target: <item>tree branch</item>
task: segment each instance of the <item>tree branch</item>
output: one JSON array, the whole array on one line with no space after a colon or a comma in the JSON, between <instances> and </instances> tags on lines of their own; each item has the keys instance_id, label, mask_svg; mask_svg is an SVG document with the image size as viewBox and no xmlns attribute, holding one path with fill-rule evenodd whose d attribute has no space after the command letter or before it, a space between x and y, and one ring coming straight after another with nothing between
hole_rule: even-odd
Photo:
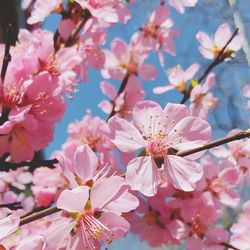
<instances>
[{"instance_id":1,"label":"tree branch","mask_svg":"<svg viewBox=\"0 0 250 250\"><path fill-rule=\"evenodd\" d=\"M11 41L11 37L13 32L13 28L10 22L6 28L6 40L5 51L2 65L1 74L2 83L4 82L8 66L9 63L11 59L10 51Z\"/></svg>"},{"instance_id":2,"label":"tree branch","mask_svg":"<svg viewBox=\"0 0 250 250\"><path fill-rule=\"evenodd\" d=\"M7 172L11 170L15 170L21 167L28 166L29 168L30 166L29 171L33 172L36 168L44 166L51 168L54 168L54 164L58 163L58 161L57 159L47 160L27 161L17 162L18 163L13 162L9 162L4 159L1 158L0 161L0 171L4 171Z\"/></svg>"},{"instance_id":3,"label":"tree branch","mask_svg":"<svg viewBox=\"0 0 250 250\"><path fill-rule=\"evenodd\" d=\"M177 152L175 155L183 157L186 156L199 152L216 147L233 141L242 139L250 137L250 129L246 130L244 130L234 135L225 137L209 142L204 145L203 146L192 149L185 150Z\"/></svg>"},{"instance_id":4,"label":"tree branch","mask_svg":"<svg viewBox=\"0 0 250 250\"><path fill-rule=\"evenodd\" d=\"M240 250L240 249L235 247L228 243L224 242L223 242L219 244L223 246L227 248L225 249L230 249L228 248L235 250Z\"/></svg>"},{"instance_id":5,"label":"tree branch","mask_svg":"<svg viewBox=\"0 0 250 250\"><path fill-rule=\"evenodd\" d=\"M19 226L21 226L29 223L42 218L55 213L60 211L61 210L56 207L50 207L38 212L36 212L22 218L21 218Z\"/></svg>"},{"instance_id":6,"label":"tree branch","mask_svg":"<svg viewBox=\"0 0 250 250\"><path fill-rule=\"evenodd\" d=\"M126 74L123 80L122 81L121 85L115 98L116 99L125 89L128 82L128 81L130 74L126 73ZM106 121L107 121L113 116L116 114L115 107L115 101L114 99L113 106L113 107L111 112L108 117Z\"/></svg>"}]
</instances>

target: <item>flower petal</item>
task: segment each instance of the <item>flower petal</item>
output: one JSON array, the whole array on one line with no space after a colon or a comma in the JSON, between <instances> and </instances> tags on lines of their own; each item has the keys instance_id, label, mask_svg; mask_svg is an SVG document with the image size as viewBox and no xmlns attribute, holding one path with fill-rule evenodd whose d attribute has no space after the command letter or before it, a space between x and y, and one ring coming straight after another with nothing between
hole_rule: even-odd
<instances>
[{"instance_id":1,"label":"flower petal","mask_svg":"<svg viewBox=\"0 0 250 250\"><path fill-rule=\"evenodd\" d=\"M137 190L141 192L143 194L147 196L154 196L157 192L158 185L159 185L161 180L158 168L154 161L151 157L147 156L148 157L137 157L130 161L127 167L126 178L127 183L130 185L132 190Z\"/></svg>"},{"instance_id":2,"label":"flower petal","mask_svg":"<svg viewBox=\"0 0 250 250\"><path fill-rule=\"evenodd\" d=\"M62 192L58 198L57 203L57 208L59 208L69 212L82 212L89 197L89 187L85 186L81 186L71 190L67 189Z\"/></svg>"}]
</instances>

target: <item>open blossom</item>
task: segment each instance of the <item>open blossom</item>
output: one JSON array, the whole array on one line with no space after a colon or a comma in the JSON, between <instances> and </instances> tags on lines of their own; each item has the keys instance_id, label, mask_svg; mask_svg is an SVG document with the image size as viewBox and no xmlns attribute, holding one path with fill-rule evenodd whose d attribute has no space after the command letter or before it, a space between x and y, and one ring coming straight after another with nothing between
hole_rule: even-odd
<instances>
[{"instance_id":1,"label":"open blossom","mask_svg":"<svg viewBox=\"0 0 250 250\"><path fill-rule=\"evenodd\" d=\"M129 187L122 177L114 175L108 177L107 172L102 170L98 172L98 159L88 145L83 145L77 149L74 158L74 162L73 169L69 169L67 165L63 166L63 170L66 177L69 181L69 189L64 190L60 195L57 201L57 207L68 212L69 217L68 223L61 227L65 238L68 237L71 231L73 236L71 243L78 249L98 249L103 244L110 243L115 239L122 237L129 229L129 223L121 216L123 212L128 212L134 209L138 206L138 201L136 197L129 193ZM62 217L55 221L48 230L49 231L57 225L62 224L66 218ZM58 244L62 238L56 239L60 236L53 233L55 236L54 240L51 244ZM57 245L58 249L64 245ZM49 239L52 236L48 234Z\"/></svg>"},{"instance_id":2,"label":"open blossom","mask_svg":"<svg viewBox=\"0 0 250 250\"><path fill-rule=\"evenodd\" d=\"M2 249L3 246L1 244L3 239L8 236L15 232L18 228L20 221L20 217L13 214L5 218L0 220L0 248ZM4 247L3 249L5 249Z\"/></svg>"},{"instance_id":3,"label":"open blossom","mask_svg":"<svg viewBox=\"0 0 250 250\"><path fill-rule=\"evenodd\" d=\"M199 0L169 0L169 4L177 10L175 11L177 11L182 14L185 12L185 7L194 7L198 1Z\"/></svg>"},{"instance_id":4,"label":"open blossom","mask_svg":"<svg viewBox=\"0 0 250 250\"><path fill-rule=\"evenodd\" d=\"M211 72L206 79L205 83L203 84L199 84L193 88L190 94L190 101L191 103L189 107L190 113L191 115L198 116L204 119L206 118L209 110L211 109L215 109L217 105L218 99L210 92L209 91L211 87L215 84L215 75Z\"/></svg>"},{"instance_id":5,"label":"open blossom","mask_svg":"<svg viewBox=\"0 0 250 250\"><path fill-rule=\"evenodd\" d=\"M173 25L173 21L169 17L169 11L167 7L163 5L159 5L153 12L150 16L145 25L140 28L140 32L136 35L137 37L137 42L140 46L146 50L154 50L158 52L158 56L161 66L164 66L164 57L162 52L166 52L172 55L175 55L175 47L173 41L179 33L171 29Z\"/></svg>"},{"instance_id":6,"label":"open blossom","mask_svg":"<svg viewBox=\"0 0 250 250\"><path fill-rule=\"evenodd\" d=\"M122 22L126 23L127 21L130 17L130 15L129 11L120 0L75 0L83 9L87 9L91 14L94 18L98 19L100 22L113 23Z\"/></svg>"},{"instance_id":7,"label":"open blossom","mask_svg":"<svg viewBox=\"0 0 250 250\"><path fill-rule=\"evenodd\" d=\"M205 196L203 197L195 198L191 200L187 199L183 201L179 204L180 208L180 212L181 218L175 220L171 223L168 226L172 237L178 240L186 240L187 244L187 250L201 249L202 250L210 249L223 250L225 247L221 245L221 242L226 242L228 239L228 233L225 229L218 227L212 226L219 218L219 209L215 205L210 203L210 200L205 198Z\"/></svg>"},{"instance_id":8,"label":"open blossom","mask_svg":"<svg viewBox=\"0 0 250 250\"><path fill-rule=\"evenodd\" d=\"M200 68L199 64L195 63L194 63L185 70L184 71L180 65L178 65L175 67L168 70L167 73L169 81L170 84L166 85L167 86L162 86L154 88L153 91L156 94L161 94L167 91L177 88L180 92L184 92L186 89L186 83L187 81L192 79L199 69Z\"/></svg>"},{"instance_id":9,"label":"open blossom","mask_svg":"<svg viewBox=\"0 0 250 250\"><path fill-rule=\"evenodd\" d=\"M161 166L157 166L157 161L164 161L163 167L163 171L167 176L169 182L179 189L186 191L193 191L195 184L202 176L202 169L201 165L191 160L191 157L177 157L173 152L184 149L200 146L211 138L211 129L208 123L204 120L188 115L188 110L184 105L168 103L163 110L158 103L151 101L142 101L135 104L132 114L133 120L133 124L119 117L112 117L108 122L108 126L103 128L104 132L107 137L120 151L129 153L142 148L140 156L133 159L128 163L126 174L126 178L132 189L137 190L148 196L152 196L156 194L157 188L161 180L159 170Z\"/></svg>"},{"instance_id":10,"label":"open blossom","mask_svg":"<svg viewBox=\"0 0 250 250\"><path fill-rule=\"evenodd\" d=\"M117 38L112 41L111 46L111 50L104 50L107 59L105 62L104 69L102 70L102 74L104 78L111 78L117 80L122 80L126 74L133 75L139 74L142 78L146 80L150 80L155 79L156 75L156 70L154 66L149 64L144 64L144 62L148 57L148 52L144 50L132 39L130 45L126 44L123 40Z\"/></svg>"},{"instance_id":11,"label":"open blossom","mask_svg":"<svg viewBox=\"0 0 250 250\"><path fill-rule=\"evenodd\" d=\"M139 207L132 213L128 214L127 218L131 223L131 232L138 235L141 240L146 240L151 247L159 247L164 244L177 243L177 240L174 240L171 236L169 230L166 226L172 221L170 218L170 210L165 204L165 196L166 198L165 190L158 189L157 194L153 197L139 197L140 203Z\"/></svg>"},{"instance_id":12,"label":"open blossom","mask_svg":"<svg viewBox=\"0 0 250 250\"><path fill-rule=\"evenodd\" d=\"M30 16L27 21L28 24L36 24L36 23L44 21L44 20L50 13L58 8L62 2L62 0L36 0L34 4L33 9ZM23 3L23 7L26 8L30 3L26 1Z\"/></svg>"},{"instance_id":13,"label":"open blossom","mask_svg":"<svg viewBox=\"0 0 250 250\"><path fill-rule=\"evenodd\" d=\"M248 223L250 219L250 202L249 200L243 204L243 212L239 217L238 222L233 225L230 230L233 234L230 239L230 244L235 247L242 250L248 250L250 245L250 240L249 236L250 224Z\"/></svg>"},{"instance_id":14,"label":"open blossom","mask_svg":"<svg viewBox=\"0 0 250 250\"><path fill-rule=\"evenodd\" d=\"M132 75L131 75L128 80L125 90L118 97L117 95L117 91L111 84L106 81L101 82L101 88L102 92L108 96L111 100L110 101L104 100L98 105L105 113L110 114L113 108L113 105L115 105L114 110L119 116L124 117L130 117L134 106L137 102L143 100L145 96L145 92L142 87L141 83L136 76ZM114 104L111 103L114 102Z\"/></svg>"},{"instance_id":15,"label":"open blossom","mask_svg":"<svg viewBox=\"0 0 250 250\"><path fill-rule=\"evenodd\" d=\"M205 33L201 31L196 34L196 39L200 42L201 46L199 48L200 51L203 56L208 59L212 59L216 58L222 49L226 44L229 40L232 35L229 24L225 23L221 25L220 25L215 34L214 37L210 37ZM229 54L225 56L227 60L233 57L234 57L234 52L235 52L241 49L243 41L243 37L241 34L237 34L229 44L226 49L225 48L224 54L228 53Z\"/></svg>"}]
</instances>

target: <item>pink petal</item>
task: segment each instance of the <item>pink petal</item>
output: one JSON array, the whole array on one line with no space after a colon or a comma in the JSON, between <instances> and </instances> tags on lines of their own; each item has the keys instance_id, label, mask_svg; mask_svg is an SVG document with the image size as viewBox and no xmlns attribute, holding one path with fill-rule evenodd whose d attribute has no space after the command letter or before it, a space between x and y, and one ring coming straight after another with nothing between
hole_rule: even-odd
<instances>
[{"instance_id":1,"label":"pink petal","mask_svg":"<svg viewBox=\"0 0 250 250\"><path fill-rule=\"evenodd\" d=\"M130 225L124 218L117 215L113 213L110 213L104 212L99 219L100 221L110 229L114 235L113 234L113 239L118 239L124 236L128 231L130 227Z\"/></svg>"},{"instance_id":2,"label":"pink petal","mask_svg":"<svg viewBox=\"0 0 250 250\"><path fill-rule=\"evenodd\" d=\"M185 140L190 141L202 141L207 142L211 137L211 128L207 121L197 117L187 116L179 122L176 125L171 131L168 137L170 142L171 141L176 141L176 137L180 132L179 136Z\"/></svg>"},{"instance_id":3,"label":"pink petal","mask_svg":"<svg viewBox=\"0 0 250 250\"><path fill-rule=\"evenodd\" d=\"M107 204L115 198L117 198L116 196L120 191L122 187L124 184L124 180L122 177L116 176L112 176L112 177L104 179L96 185L94 187L91 192L91 197L90 197L93 209L101 209Z\"/></svg>"},{"instance_id":4,"label":"pink petal","mask_svg":"<svg viewBox=\"0 0 250 250\"><path fill-rule=\"evenodd\" d=\"M103 128L104 133L107 138L118 147L118 149L124 152L132 152L136 150L146 146L146 142L142 137L140 133L132 124L125 120L121 118L117 117L112 117L108 122L108 126Z\"/></svg>"},{"instance_id":5,"label":"pink petal","mask_svg":"<svg viewBox=\"0 0 250 250\"><path fill-rule=\"evenodd\" d=\"M199 69L200 67L200 65L196 63L193 64L186 69L184 75L185 75L185 79L186 81L192 79Z\"/></svg>"},{"instance_id":6,"label":"pink petal","mask_svg":"<svg viewBox=\"0 0 250 250\"><path fill-rule=\"evenodd\" d=\"M220 48L224 47L224 46L230 38L232 33L231 32L230 25L226 23L225 23L221 25L220 25L215 34L214 39L214 43Z\"/></svg>"},{"instance_id":7,"label":"pink petal","mask_svg":"<svg viewBox=\"0 0 250 250\"><path fill-rule=\"evenodd\" d=\"M157 76L157 72L156 68L152 65L147 64L143 64L140 68L139 66L138 73L140 74L143 79L148 80L154 80Z\"/></svg>"},{"instance_id":8,"label":"pink petal","mask_svg":"<svg viewBox=\"0 0 250 250\"><path fill-rule=\"evenodd\" d=\"M82 212L84 208L89 197L89 187L85 186L81 186L71 190L67 189L62 192L58 198L57 203L57 207L60 209L62 209L69 212Z\"/></svg>"},{"instance_id":9,"label":"pink petal","mask_svg":"<svg viewBox=\"0 0 250 250\"><path fill-rule=\"evenodd\" d=\"M18 228L20 221L20 217L13 214L5 218L0 220L0 239L2 239L7 236L15 232Z\"/></svg>"},{"instance_id":10,"label":"pink petal","mask_svg":"<svg viewBox=\"0 0 250 250\"><path fill-rule=\"evenodd\" d=\"M114 100L117 94L117 90L115 89L113 85L106 81L102 81L100 84L100 88L101 88L103 94L107 96L112 100Z\"/></svg>"},{"instance_id":11,"label":"pink petal","mask_svg":"<svg viewBox=\"0 0 250 250\"><path fill-rule=\"evenodd\" d=\"M153 93L157 94L161 94L170 90L174 89L175 87L172 85L165 85L167 86L163 86L157 87L153 89Z\"/></svg>"},{"instance_id":12,"label":"pink petal","mask_svg":"<svg viewBox=\"0 0 250 250\"><path fill-rule=\"evenodd\" d=\"M126 184L126 186L123 186L117 195L116 199L112 198L114 199L106 205L105 206L103 209L103 211L116 213L117 214L126 213L131 211L138 207L139 203L139 200L133 195L129 193L129 188Z\"/></svg>"},{"instance_id":13,"label":"pink petal","mask_svg":"<svg viewBox=\"0 0 250 250\"><path fill-rule=\"evenodd\" d=\"M132 190L137 190L141 192L143 194L147 196L154 196L157 192L157 190L161 180L158 168L153 159L149 156L145 157L137 157L130 161L127 167L126 176L126 180L129 185L130 185Z\"/></svg>"},{"instance_id":14,"label":"pink petal","mask_svg":"<svg viewBox=\"0 0 250 250\"><path fill-rule=\"evenodd\" d=\"M132 113L133 119L137 128L144 134L142 135L148 136L150 133L155 134L155 132L159 131L160 127L164 125L164 120L163 111L160 105L153 101L145 100L143 101L137 102L133 109Z\"/></svg>"},{"instance_id":15,"label":"pink petal","mask_svg":"<svg viewBox=\"0 0 250 250\"><path fill-rule=\"evenodd\" d=\"M169 132L178 122L188 115L188 110L186 106L184 105L178 104L168 103L164 109L164 115L166 118L166 124L165 131Z\"/></svg>"},{"instance_id":16,"label":"pink petal","mask_svg":"<svg viewBox=\"0 0 250 250\"><path fill-rule=\"evenodd\" d=\"M128 45L123 41L119 39L116 39L112 41L111 45L111 49L117 59L121 62L125 63L129 62L130 56L130 51Z\"/></svg>"},{"instance_id":17,"label":"pink petal","mask_svg":"<svg viewBox=\"0 0 250 250\"><path fill-rule=\"evenodd\" d=\"M206 49L213 50L213 42L209 36L205 33L201 31L196 34L196 39L201 43L202 47L204 47Z\"/></svg>"},{"instance_id":18,"label":"pink petal","mask_svg":"<svg viewBox=\"0 0 250 250\"><path fill-rule=\"evenodd\" d=\"M169 155L164 157L164 168L169 178L169 180L173 185L176 188L185 191L193 191L195 187L195 182L196 182L202 178L203 173L202 166L199 164L193 161L189 161L181 157L176 156L172 155Z\"/></svg>"},{"instance_id":19,"label":"pink petal","mask_svg":"<svg viewBox=\"0 0 250 250\"><path fill-rule=\"evenodd\" d=\"M77 148L77 150L74 156L73 163L75 172L80 179L85 182L93 178L95 173L97 169L98 163L98 158L89 146L90 145L85 144Z\"/></svg>"}]
</instances>

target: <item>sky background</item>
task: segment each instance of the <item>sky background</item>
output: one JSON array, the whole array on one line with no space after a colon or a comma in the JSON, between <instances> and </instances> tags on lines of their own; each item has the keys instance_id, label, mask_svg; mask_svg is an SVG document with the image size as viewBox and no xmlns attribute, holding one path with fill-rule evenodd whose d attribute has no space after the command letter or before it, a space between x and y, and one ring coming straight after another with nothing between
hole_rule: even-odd
<instances>
[{"instance_id":1,"label":"sky background","mask_svg":"<svg viewBox=\"0 0 250 250\"><path fill-rule=\"evenodd\" d=\"M146 99L154 100L164 106L169 102L179 103L183 96L173 91L160 95L156 95L151 91L154 87L163 85L167 83L166 70L179 64L185 69L193 63L197 62L201 64L201 68L197 75L200 76L210 61L201 57L198 48L199 44L195 38L195 34L201 30L211 35L216 31L219 25L226 22L230 23L233 32L235 25L233 19L233 12L229 4L229 0L199 0L197 6L193 8L186 8L185 14L181 15L170 7L171 18L174 22L174 29L179 31L180 35L176 40L176 57L165 53L165 62L166 66L163 70L159 65L156 54L152 53L147 63L152 63L158 68L158 76L156 80L152 81L142 81L147 92ZM226 135L230 129L237 127L244 129L248 128L248 114L244 111L245 101L242 94L242 87L250 82L249 78L250 74L248 65L246 61L244 52L242 50L233 61L219 65L214 71L217 77L217 83L213 90L215 94L220 100L218 111L211 113L209 120L214 129L213 136L215 138ZM78 84L78 91L74 96L73 100L68 100L68 105L67 110L61 122L56 125L54 139L45 151L45 158L49 158L51 153L56 150L60 150L61 146L67 139L67 127L70 122L81 120L89 108L92 112L93 116L99 116L105 120L107 116L97 106L99 102L106 97L102 95L99 85L103 79L98 71L91 69L89 73L88 82ZM129 43L132 34L137 31L140 26L144 24L151 12L159 2L154 0L136 0L137 3L131 6L132 14L132 19L125 25L117 24L108 30L108 40L104 48L109 48L110 43L115 37L119 37ZM125 249L136 250L141 249L145 250L150 249L145 243L141 243L137 237L129 234L126 238L112 244L109 249L117 249L121 250ZM247 38L249 41L249 30L248 30L250 19L250 0L240 0L236 6L245 25ZM58 16L55 15L46 19L44 28L54 31L59 20ZM117 90L121 83L116 82Z\"/></svg>"}]
</instances>

